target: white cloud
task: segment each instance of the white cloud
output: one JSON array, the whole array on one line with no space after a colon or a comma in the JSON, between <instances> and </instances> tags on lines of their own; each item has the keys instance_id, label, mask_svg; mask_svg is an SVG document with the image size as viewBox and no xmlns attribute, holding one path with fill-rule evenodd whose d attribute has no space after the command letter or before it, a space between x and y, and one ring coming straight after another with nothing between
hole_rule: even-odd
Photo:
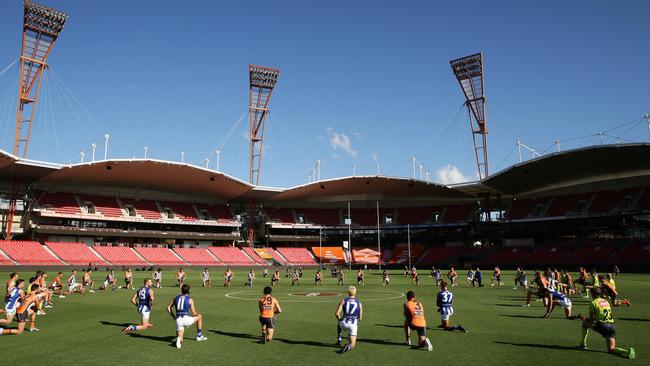
<instances>
[{"instance_id":1,"label":"white cloud","mask_svg":"<svg viewBox=\"0 0 650 366\"><path fill-rule=\"evenodd\" d=\"M339 150L348 154L352 157L356 158L359 152L353 148L352 143L349 137L344 133L338 133L331 128L327 128L328 137L331 148L335 151ZM336 154L333 152L334 156Z\"/></svg>"},{"instance_id":2,"label":"white cloud","mask_svg":"<svg viewBox=\"0 0 650 366\"><path fill-rule=\"evenodd\" d=\"M358 141L359 141L363 140L363 136L360 132L356 131L353 134L354 138Z\"/></svg>"},{"instance_id":3,"label":"white cloud","mask_svg":"<svg viewBox=\"0 0 650 366\"><path fill-rule=\"evenodd\" d=\"M450 164L441 168L436 171L436 182L443 184L450 184L461 183L475 180L477 178L470 176L466 176L455 166Z\"/></svg>"},{"instance_id":4,"label":"white cloud","mask_svg":"<svg viewBox=\"0 0 650 366\"><path fill-rule=\"evenodd\" d=\"M374 162L378 162L379 158L377 153L376 152L372 152L371 155L372 159Z\"/></svg>"}]
</instances>

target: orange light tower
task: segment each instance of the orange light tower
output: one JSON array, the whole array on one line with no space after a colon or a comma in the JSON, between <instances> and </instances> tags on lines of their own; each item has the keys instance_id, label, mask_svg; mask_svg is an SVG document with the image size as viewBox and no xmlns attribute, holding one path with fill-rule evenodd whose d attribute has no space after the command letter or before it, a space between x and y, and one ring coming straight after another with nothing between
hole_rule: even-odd
<instances>
[{"instance_id":1,"label":"orange light tower","mask_svg":"<svg viewBox=\"0 0 650 366\"><path fill-rule=\"evenodd\" d=\"M18 100L13 151L14 156L26 158L29 145L29 141L44 71L47 67L47 59L51 52L53 46L68 19L68 15L48 7L36 3L29 0L24 0L24 17L22 41L22 50L20 60L20 67ZM14 175L12 181L12 191L9 202L9 210L4 223L6 239L10 239L20 183Z\"/></svg>"},{"instance_id":2,"label":"orange light tower","mask_svg":"<svg viewBox=\"0 0 650 366\"><path fill-rule=\"evenodd\" d=\"M249 106L250 128L249 132L250 146L250 162L249 183L256 186L258 185L261 172L261 165L264 143L264 136L265 126L268 115L270 98L277 82L280 71L279 69L255 65L249 65ZM249 216L249 245L254 246L255 225L257 214L255 198L251 197Z\"/></svg>"}]
</instances>

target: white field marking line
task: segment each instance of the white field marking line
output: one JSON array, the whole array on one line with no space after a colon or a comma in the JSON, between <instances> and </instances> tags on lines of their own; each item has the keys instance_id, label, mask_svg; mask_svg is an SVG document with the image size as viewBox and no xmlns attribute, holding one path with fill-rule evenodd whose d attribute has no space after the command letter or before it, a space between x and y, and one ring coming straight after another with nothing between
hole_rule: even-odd
<instances>
[{"instance_id":1,"label":"white field marking line","mask_svg":"<svg viewBox=\"0 0 650 366\"><path fill-rule=\"evenodd\" d=\"M359 299L363 302L370 301L382 301L396 299L404 297L405 295L404 293L392 291L379 291L367 290L363 292L387 293L394 294L398 296L392 296L381 298L374 298L366 299L362 297ZM249 301L258 301L258 298L250 298L235 296L236 295L246 294L250 293L253 294L257 294L257 291L238 291L234 292L225 294L225 297L232 299L242 300ZM311 300L307 301L303 300L282 300L283 302L296 303L336 303L340 300Z\"/></svg>"},{"instance_id":2,"label":"white field marking line","mask_svg":"<svg viewBox=\"0 0 650 366\"><path fill-rule=\"evenodd\" d=\"M302 297L321 297L319 294L324 293L329 294L327 295L323 295L322 297L335 297L342 296L342 294L333 292L321 291L301 291L301 294L299 294L289 293L288 296L292 296L297 297L295 296ZM329 295L330 294L335 294L333 295Z\"/></svg>"}]
</instances>

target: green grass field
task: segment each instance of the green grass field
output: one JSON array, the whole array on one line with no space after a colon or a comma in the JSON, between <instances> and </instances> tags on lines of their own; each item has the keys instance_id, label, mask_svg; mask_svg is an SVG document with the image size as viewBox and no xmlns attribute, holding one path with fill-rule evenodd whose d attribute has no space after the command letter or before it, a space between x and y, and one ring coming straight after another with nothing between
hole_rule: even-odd
<instances>
[{"instance_id":1,"label":"green grass field","mask_svg":"<svg viewBox=\"0 0 650 366\"><path fill-rule=\"evenodd\" d=\"M506 286L499 288L485 287L469 289L464 283L454 288L455 308L452 324L463 324L470 334L443 331L438 328L439 317L435 307L435 289L432 278L423 272L420 287L413 286L399 271L391 271L391 285L384 287L376 270L367 274L367 285L359 289L358 297L364 305L364 321L360 324L357 349L342 355L337 354L335 308L341 297L295 296L289 294L299 292L331 292L343 294L344 290L327 272L323 287L313 287L313 271L306 271L300 287L292 287L285 277L274 292L284 310L277 322L275 340L267 345L258 344L260 334L256 300L268 281L260 277L253 288L243 286L246 269L235 269L236 276L232 288L222 288L220 271L213 270L214 288L200 288L199 271L188 272L197 309L204 317L204 333L209 339L205 342L195 342L195 328L186 331L184 346L180 350L171 346L176 324L165 312L165 306L180 290L173 286L172 271L164 272L164 288L155 290L156 302L150 318L156 326L138 334L125 335L120 332L128 323L139 322L135 307L128 303L133 291L98 291L93 294L69 296L65 299L55 299L55 307L36 320L41 332L0 337L3 364L17 364L34 355L50 365L136 363L140 365L223 364L293 364L297 365L339 362L346 364L450 364L511 365L516 364L589 365L650 364L650 322L650 276L625 274L616 279L621 296L631 298L632 307L614 307L618 344L623 347L635 346L638 358L632 361L607 354L602 336L590 332L587 351L573 350L580 337L580 321L565 320L562 309L555 309L551 319L541 319L544 311L540 301L527 308L521 307L526 293L522 290L512 290L513 273L509 272L504 276ZM434 345L434 351L414 350L404 345L402 306L404 292L413 289L424 304L428 325L427 333ZM573 296L574 313L587 313L587 300ZM136 285L140 284L147 273L136 272ZM100 271L93 276L98 285L105 275ZM352 284L354 273L347 271L346 284ZM30 277L31 273L21 273L21 278ZM4 284L7 273L0 272Z\"/></svg>"}]
</instances>

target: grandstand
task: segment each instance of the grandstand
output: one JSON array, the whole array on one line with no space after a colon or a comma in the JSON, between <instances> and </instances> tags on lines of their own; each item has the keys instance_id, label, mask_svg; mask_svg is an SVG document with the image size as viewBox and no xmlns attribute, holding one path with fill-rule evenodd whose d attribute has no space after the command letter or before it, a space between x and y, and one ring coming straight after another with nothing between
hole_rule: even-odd
<instances>
[{"instance_id":1,"label":"grandstand","mask_svg":"<svg viewBox=\"0 0 650 366\"><path fill-rule=\"evenodd\" d=\"M120 246L108 246L96 245L92 248L107 261L113 265L142 266L147 266L152 264L145 260L132 249L128 247Z\"/></svg>"},{"instance_id":2,"label":"grandstand","mask_svg":"<svg viewBox=\"0 0 650 366\"><path fill-rule=\"evenodd\" d=\"M167 248L157 247L148 247L136 246L134 249L138 254L148 262L154 264L164 266L182 266L188 264L171 250Z\"/></svg>"},{"instance_id":3,"label":"grandstand","mask_svg":"<svg viewBox=\"0 0 650 366\"><path fill-rule=\"evenodd\" d=\"M190 265L195 266L214 266L222 264L217 258L210 254L208 250L204 248L182 248L174 248L174 252L186 262Z\"/></svg>"},{"instance_id":4,"label":"grandstand","mask_svg":"<svg viewBox=\"0 0 650 366\"><path fill-rule=\"evenodd\" d=\"M47 242L46 245L50 250L65 262L71 265L86 265L90 264L103 265L107 264L105 260L99 256L96 252L84 243L72 242Z\"/></svg>"}]
</instances>

